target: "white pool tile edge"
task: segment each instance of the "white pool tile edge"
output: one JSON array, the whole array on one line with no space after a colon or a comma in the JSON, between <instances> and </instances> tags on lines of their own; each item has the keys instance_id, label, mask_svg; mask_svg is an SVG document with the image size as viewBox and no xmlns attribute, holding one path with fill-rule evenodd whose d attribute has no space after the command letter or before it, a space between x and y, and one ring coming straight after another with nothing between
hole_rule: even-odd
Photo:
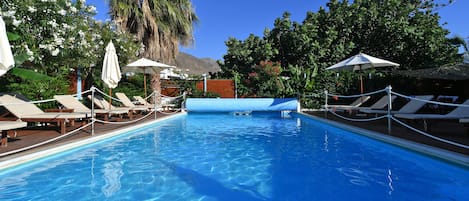
<instances>
[{"instance_id":1,"label":"white pool tile edge","mask_svg":"<svg viewBox=\"0 0 469 201\"><path fill-rule=\"evenodd\" d=\"M469 157L465 155L458 153L427 145L403 139L395 137L372 131L349 125L326 119L318 117L305 113L300 112L299 114L327 124L347 130L355 133L375 139L386 143L391 144L408 149L413 151L449 162L462 166L469 168Z\"/></svg>"},{"instance_id":2,"label":"white pool tile edge","mask_svg":"<svg viewBox=\"0 0 469 201\"><path fill-rule=\"evenodd\" d=\"M69 143L46 149L33 153L28 154L17 157L14 157L8 160L2 161L0 163L0 171L15 167L26 163L44 158L49 156L67 151L83 146L101 141L116 136L120 135L127 132L142 128L155 123L178 117L187 114L186 112L181 112L181 113L158 118L158 119L150 121L144 123L114 131L100 135L95 136L81 140L76 141Z\"/></svg>"}]
</instances>

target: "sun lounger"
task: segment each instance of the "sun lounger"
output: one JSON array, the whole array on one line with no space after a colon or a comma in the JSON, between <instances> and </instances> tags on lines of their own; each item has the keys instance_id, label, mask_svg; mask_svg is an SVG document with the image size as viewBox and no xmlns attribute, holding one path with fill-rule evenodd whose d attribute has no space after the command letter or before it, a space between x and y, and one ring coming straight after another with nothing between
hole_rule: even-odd
<instances>
[{"instance_id":1,"label":"sun lounger","mask_svg":"<svg viewBox=\"0 0 469 201\"><path fill-rule=\"evenodd\" d=\"M427 120L432 119L437 119L441 120L448 119L462 119L469 118L469 107L458 106L450 112L446 114L395 114L394 116L398 118L406 119L411 120L423 120L424 122L424 129L427 130L428 128ZM462 103L464 105L469 105L469 99Z\"/></svg>"},{"instance_id":2,"label":"sun lounger","mask_svg":"<svg viewBox=\"0 0 469 201\"><path fill-rule=\"evenodd\" d=\"M347 111L350 113L353 111L357 111L367 109L371 109L375 110L382 109L388 105L389 100L388 95L385 95L376 102L372 105L368 107L353 107L341 109L337 109L338 111L342 110L343 111ZM391 96L391 102L393 102L397 97L395 96Z\"/></svg>"},{"instance_id":3,"label":"sun lounger","mask_svg":"<svg viewBox=\"0 0 469 201\"><path fill-rule=\"evenodd\" d=\"M175 106L175 104L170 103L170 100L166 99L164 99L160 102L162 103L160 108L158 109L164 109L169 110L170 108L174 108ZM151 108L153 108L155 107L154 104L148 103L145 99L140 96L134 96L134 99L138 101L140 104L145 105L150 105Z\"/></svg>"},{"instance_id":4,"label":"sun lounger","mask_svg":"<svg viewBox=\"0 0 469 201\"><path fill-rule=\"evenodd\" d=\"M116 96L121 102L124 106L128 107L132 110L144 111L148 111L150 106L140 105L136 105L123 93L115 93Z\"/></svg>"},{"instance_id":5,"label":"sun lounger","mask_svg":"<svg viewBox=\"0 0 469 201\"><path fill-rule=\"evenodd\" d=\"M134 99L138 102L143 105L151 105L153 108L154 104L148 103L145 99L140 96L133 96Z\"/></svg>"},{"instance_id":6,"label":"sun lounger","mask_svg":"<svg viewBox=\"0 0 469 201\"><path fill-rule=\"evenodd\" d=\"M129 118L132 119L133 117L132 112L133 112L130 108L126 107L118 107L108 104L110 103L100 96L94 96L94 100L91 96L92 95L88 95L88 98L93 101L93 102L98 108L106 110L110 113L120 112L124 112L128 114Z\"/></svg>"},{"instance_id":7,"label":"sun lounger","mask_svg":"<svg viewBox=\"0 0 469 201\"><path fill-rule=\"evenodd\" d=\"M75 112L80 113L91 115L91 110L71 95L55 95L54 98L58 102L66 108L71 109ZM110 115L116 115L120 117L122 116L120 115L127 114L129 110L114 110L108 111L110 110L100 109L96 108L95 110L94 108L94 113L98 116L102 116L107 122L109 114Z\"/></svg>"},{"instance_id":8,"label":"sun lounger","mask_svg":"<svg viewBox=\"0 0 469 201\"><path fill-rule=\"evenodd\" d=\"M371 96L363 96L358 98L350 104L348 105L327 105L327 107L334 110L337 109L349 109L361 106L364 103L371 98L369 97Z\"/></svg>"},{"instance_id":9,"label":"sun lounger","mask_svg":"<svg viewBox=\"0 0 469 201\"><path fill-rule=\"evenodd\" d=\"M411 114L415 113L425 105L426 103L425 101L429 101L429 100L433 99L434 95L423 95L419 96L415 96L416 99L413 99L412 99L398 110L396 111L391 111L392 114ZM386 114L387 110L367 109L360 109L360 112L371 114ZM421 100L415 100L419 98ZM420 101L423 100L425 100L424 101Z\"/></svg>"},{"instance_id":10,"label":"sun lounger","mask_svg":"<svg viewBox=\"0 0 469 201\"><path fill-rule=\"evenodd\" d=\"M73 127L75 120L82 119L86 118L86 114L75 113L71 112L70 113L64 112L51 112L51 113L43 111L35 105L31 103L22 100L9 95L2 95L0 98L0 104L5 104L4 107L18 119L25 122L57 123L60 128L60 133L62 134L66 132L66 123L70 122Z\"/></svg>"},{"instance_id":11,"label":"sun lounger","mask_svg":"<svg viewBox=\"0 0 469 201\"><path fill-rule=\"evenodd\" d=\"M26 127L27 125L27 123L26 122L18 121L0 121L0 131L2 132L1 137L0 145L5 147L7 146L8 138L7 131L10 130Z\"/></svg>"}]
</instances>

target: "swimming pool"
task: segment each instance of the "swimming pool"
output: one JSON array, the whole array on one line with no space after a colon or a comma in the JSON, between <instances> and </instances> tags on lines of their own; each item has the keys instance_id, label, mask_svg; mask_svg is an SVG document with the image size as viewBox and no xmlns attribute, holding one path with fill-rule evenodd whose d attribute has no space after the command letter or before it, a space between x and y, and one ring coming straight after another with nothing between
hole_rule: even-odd
<instances>
[{"instance_id":1,"label":"swimming pool","mask_svg":"<svg viewBox=\"0 0 469 201\"><path fill-rule=\"evenodd\" d=\"M192 113L158 123L146 129L141 129L121 136L12 169L0 173L0 200L468 200L469 170L427 157L355 134L300 116L283 118L277 113L254 113L250 115L237 116L230 114L205 114Z\"/></svg>"}]
</instances>

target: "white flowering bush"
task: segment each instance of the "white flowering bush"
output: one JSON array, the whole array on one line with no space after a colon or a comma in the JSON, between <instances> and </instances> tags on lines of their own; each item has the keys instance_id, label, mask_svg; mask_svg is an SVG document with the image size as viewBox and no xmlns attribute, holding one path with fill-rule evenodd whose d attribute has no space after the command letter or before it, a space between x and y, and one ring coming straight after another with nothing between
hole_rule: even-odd
<instances>
[{"instance_id":1,"label":"white flowering bush","mask_svg":"<svg viewBox=\"0 0 469 201\"><path fill-rule=\"evenodd\" d=\"M14 55L18 58L21 56L25 61L21 66L52 77L61 77L66 80L71 68L80 68L85 76L92 71L91 66L96 66L95 74L100 71L105 51L104 49L108 42L112 39L116 45L119 61L123 64L136 57L140 47L131 36L115 32L109 22L98 22L93 17L96 13L96 7L91 5L87 5L85 0L0 0L0 4L1 8L0 13L6 23L8 32L12 35L16 35L18 39L10 41Z\"/></svg>"}]
</instances>

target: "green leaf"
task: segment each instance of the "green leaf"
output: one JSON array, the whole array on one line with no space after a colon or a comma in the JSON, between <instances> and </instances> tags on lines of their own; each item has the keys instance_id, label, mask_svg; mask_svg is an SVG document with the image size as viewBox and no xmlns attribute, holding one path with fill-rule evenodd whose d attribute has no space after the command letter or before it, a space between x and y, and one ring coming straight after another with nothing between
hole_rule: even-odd
<instances>
[{"instance_id":1,"label":"green leaf","mask_svg":"<svg viewBox=\"0 0 469 201\"><path fill-rule=\"evenodd\" d=\"M21 53L23 54L18 54L14 56L15 63L16 65L20 65L24 63L28 58L28 55L25 53Z\"/></svg>"},{"instance_id":2,"label":"green leaf","mask_svg":"<svg viewBox=\"0 0 469 201\"><path fill-rule=\"evenodd\" d=\"M22 37L19 35L14 33L8 32L7 31L7 36L9 41L16 41L20 39Z\"/></svg>"},{"instance_id":3,"label":"green leaf","mask_svg":"<svg viewBox=\"0 0 469 201\"><path fill-rule=\"evenodd\" d=\"M11 71L12 74L19 77L24 80L33 81L48 81L53 79L53 78L48 76L31 70L20 68L13 68Z\"/></svg>"}]
</instances>

